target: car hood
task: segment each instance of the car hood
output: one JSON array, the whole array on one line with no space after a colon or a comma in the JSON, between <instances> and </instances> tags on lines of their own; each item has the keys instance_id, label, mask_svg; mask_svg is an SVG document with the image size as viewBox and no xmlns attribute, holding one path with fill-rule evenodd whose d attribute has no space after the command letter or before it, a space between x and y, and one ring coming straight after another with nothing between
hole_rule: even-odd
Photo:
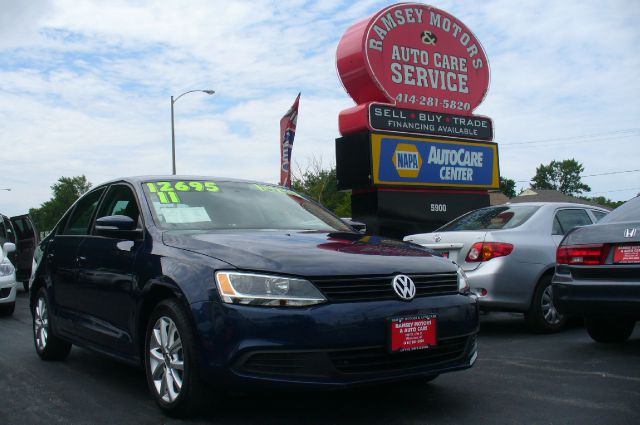
<instances>
[{"instance_id":1,"label":"car hood","mask_svg":"<svg viewBox=\"0 0 640 425\"><path fill-rule=\"evenodd\" d=\"M416 245L375 236L369 236L353 233L331 233L312 231L259 230L261 231L217 231L213 232L193 231L167 231L163 233L163 241L166 245L199 253L224 261L239 269L304 276L386 275L398 273L439 273L456 271L456 267L448 260L433 254L430 250Z\"/></svg>"}]
</instances>

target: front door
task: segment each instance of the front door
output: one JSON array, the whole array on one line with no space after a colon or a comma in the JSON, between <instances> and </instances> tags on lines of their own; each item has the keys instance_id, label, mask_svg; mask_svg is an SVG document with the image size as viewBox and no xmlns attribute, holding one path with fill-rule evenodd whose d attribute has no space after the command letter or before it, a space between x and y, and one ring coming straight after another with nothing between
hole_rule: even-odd
<instances>
[{"instance_id":1,"label":"front door","mask_svg":"<svg viewBox=\"0 0 640 425\"><path fill-rule=\"evenodd\" d=\"M144 241L113 237L97 236L94 231L92 236L88 237L79 248L78 255L79 262L78 287L83 291L83 319L80 323L83 329L79 329L83 337L98 345L117 351L124 355L134 355L133 351L132 336L134 328L134 315L136 303L135 276L134 271L136 258ZM115 215L123 215L131 217L142 228L138 204L132 189L124 184L113 184L108 190L98 210L96 218Z\"/></svg>"}]
</instances>

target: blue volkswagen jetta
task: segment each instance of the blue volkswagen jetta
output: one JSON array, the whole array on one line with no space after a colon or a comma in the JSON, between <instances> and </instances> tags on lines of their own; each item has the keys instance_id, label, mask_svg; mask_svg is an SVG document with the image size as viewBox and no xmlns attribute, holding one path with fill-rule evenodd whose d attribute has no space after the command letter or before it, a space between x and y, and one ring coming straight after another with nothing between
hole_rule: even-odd
<instances>
[{"instance_id":1,"label":"blue volkswagen jetta","mask_svg":"<svg viewBox=\"0 0 640 425\"><path fill-rule=\"evenodd\" d=\"M418 245L360 234L318 204L293 191L274 185L220 178L179 176L150 176L114 180L94 188L76 202L39 246L31 293L35 349L43 360L63 360L74 344L144 367L151 395L165 412L179 416L189 415L202 406L207 390L267 386L325 388L412 379L431 380L441 373L472 367L476 357L476 335L479 325L477 300L470 292L464 273L448 260Z\"/></svg>"}]
</instances>

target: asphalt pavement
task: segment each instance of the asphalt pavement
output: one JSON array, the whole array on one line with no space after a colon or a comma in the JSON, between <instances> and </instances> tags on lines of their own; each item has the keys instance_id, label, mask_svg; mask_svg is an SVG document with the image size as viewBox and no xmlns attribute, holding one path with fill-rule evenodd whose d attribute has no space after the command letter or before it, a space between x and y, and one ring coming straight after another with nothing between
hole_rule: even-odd
<instances>
[{"instance_id":1,"label":"asphalt pavement","mask_svg":"<svg viewBox=\"0 0 640 425\"><path fill-rule=\"evenodd\" d=\"M244 424L511 424L640 424L640 324L627 344L603 345L593 342L581 326L574 326L559 334L535 335L528 333L519 314L492 314L482 316L479 359L471 370L443 375L431 383L419 385L395 384L343 391L294 393L274 392L227 396L213 401L205 416L187 423ZM67 361L55 363L40 361L33 346L26 294L20 291L15 313L11 318L0 318L0 424L176 424L184 422L163 416L148 394L143 371L74 347Z\"/></svg>"}]
</instances>

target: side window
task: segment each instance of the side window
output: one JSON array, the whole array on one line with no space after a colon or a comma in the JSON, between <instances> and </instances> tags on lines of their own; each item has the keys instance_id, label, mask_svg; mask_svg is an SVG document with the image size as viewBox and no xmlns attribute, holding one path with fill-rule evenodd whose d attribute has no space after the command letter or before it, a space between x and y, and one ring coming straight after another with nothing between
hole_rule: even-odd
<instances>
[{"instance_id":1,"label":"side window","mask_svg":"<svg viewBox=\"0 0 640 425\"><path fill-rule=\"evenodd\" d=\"M8 217L3 217L3 222L5 230L5 236L8 242L10 242L15 243L16 241L15 235L13 229L13 227Z\"/></svg>"},{"instance_id":2,"label":"side window","mask_svg":"<svg viewBox=\"0 0 640 425\"><path fill-rule=\"evenodd\" d=\"M582 209L565 209L557 212L554 219L553 230L553 234L559 235L563 235L567 233L575 227L592 224L592 222L586 211Z\"/></svg>"},{"instance_id":3,"label":"side window","mask_svg":"<svg viewBox=\"0 0 640 425\"><path fill-rule=\"evenodd\" d=\"M65 230L60 234L67 235L85 235L89 234L91 218L96 208L101 195L105 190L101 188L86 195L79 201L69 218Z\"/></svg>"},{"instance_id":4,"label":"side window","mask_svg":"<svg viewBox=\"0 0 640 425\"><path fill-rule=\"evenodd\" d=\"M608 214L601 211L595 210L591 210L596 219L596 222L598 222L604 217Z\"/></svg>"},{"instance_id":5,"label":"side window","mask_svg":"<svg viewBox=\"0 0 640 425\"><path fill-rule=\"evenodd\" d=\"M101 205L97 216L98 218L107 216L118 215L123 215L131 218L140 225L139 217L140 215L137 203L133 191L127 185L112 185L109 189L105 198Z\"/></svg>"}]
</instances>

